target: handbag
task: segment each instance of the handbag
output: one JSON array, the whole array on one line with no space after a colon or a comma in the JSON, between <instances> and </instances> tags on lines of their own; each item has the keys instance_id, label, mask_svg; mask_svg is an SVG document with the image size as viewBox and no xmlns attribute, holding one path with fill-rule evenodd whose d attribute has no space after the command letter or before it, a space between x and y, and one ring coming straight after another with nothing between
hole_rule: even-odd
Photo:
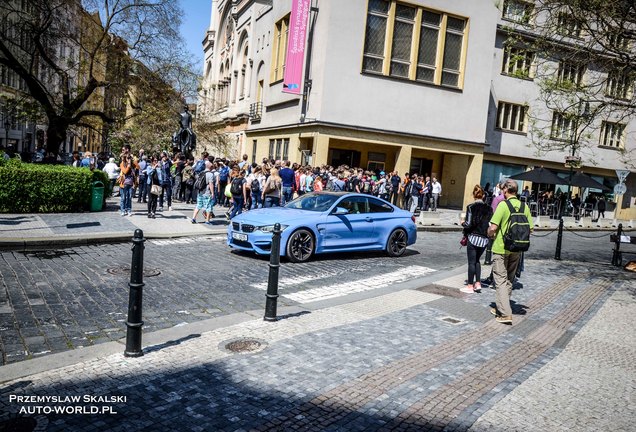
<instances>
[{"instance_id":1,"label":"handbag","mask_svg":"<svg viewBox=\"0 0 636 432\"><path fill-rule=\"evenodd\" d=\"M150 192L154 195L161 195L162 191L162 187L159 185L152 184Z\"/></svg>"},{"instance_id":2,"label":"handbag","mask_svg":"<svg viewBox=\"0 0 636 432\"><path fill-rule=\"evenodd\" d=\"M460 245L464 247L467 246L468 238L467 236L463 236L461 240L460 241Z\"/></svg>"}]
</instances>

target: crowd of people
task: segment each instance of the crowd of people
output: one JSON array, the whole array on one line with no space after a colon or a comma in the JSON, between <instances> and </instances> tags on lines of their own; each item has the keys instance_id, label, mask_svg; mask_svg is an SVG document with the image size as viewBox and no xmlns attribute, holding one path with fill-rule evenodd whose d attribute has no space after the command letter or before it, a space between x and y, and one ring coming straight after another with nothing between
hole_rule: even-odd
<instances>
[{"instance_id":1,"label":"crowd of people","mask_svg":"<svg viewBox=\"0 0 636 432\"><path fill-rule=\"evenodd\" d=\"M320 167L304 166L286 161L265 158L259 163L248 163L248 156L244 154L240 161L217 158L203 151L198 158L189 158L177 152L173 155L163 152L149 156L141 149L137 155L131 155L130 146L124 146L117 165L113 157L100 168L98 159L88 152L80 158L78 154L74 155L73 166L101 169L108 174L113 190L118 186L120 199L120 212L122 216L132 215L132 199L148 204L148 218L154 218L157 211L162 211L165 201L170 212L173 201L196 205L190 221L196 224L198 215L202 215L204 222L210 224L215 216L214 207L218 205L227 208L225 215L229 220L244 211L265 207L282 206L296 197L312 191L348 191L378 196L406 210L436 211L443 188L437 178L428 174L408 173L401 176L396 172L373 171L345 166L334 167L325 165Z\"/></svg>"}]
</instances>

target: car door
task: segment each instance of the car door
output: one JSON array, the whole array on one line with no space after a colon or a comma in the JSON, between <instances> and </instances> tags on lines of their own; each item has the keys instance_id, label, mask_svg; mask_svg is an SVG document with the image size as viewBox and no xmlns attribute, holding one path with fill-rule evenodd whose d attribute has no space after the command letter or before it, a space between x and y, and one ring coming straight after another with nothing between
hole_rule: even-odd
<instances>
[{"instance_id":1,"label":"car door","mask_svg":"<svg viewBox=\"0 0 636 432\"><path fill-rule=\"evenodd\" d=\"M369 204L369 215L373 221L374 229L374 241L376 245L384 247L389 235L399 223L396 219L394 212L394 208L389 204L377 198L370 197L368 198Z\"/></svg>"},{"instance_id":2,"label":"car door","mask_svg":"<svg viewBox=\"0 0 636 432\"><path fill-rule=\"evenodd\" d=\"M341 207L348 210L348 214L338 215L333 214L333 211L327 216L324 224L321 228L324 240L324 250L332 250L358 248L365 248L374 243L374 224L373 219L369 213L369 209L368 198L363 196L345 196L333 209Z\"/></svg>"}]
</instances>

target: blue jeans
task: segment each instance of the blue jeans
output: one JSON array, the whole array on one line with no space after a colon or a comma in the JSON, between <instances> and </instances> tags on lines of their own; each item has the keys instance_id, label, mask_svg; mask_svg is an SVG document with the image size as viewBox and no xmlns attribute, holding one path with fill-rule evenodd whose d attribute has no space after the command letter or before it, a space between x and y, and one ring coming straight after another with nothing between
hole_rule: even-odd
<instances>
[{"instance_id":1,"label":"blue jeans","mask_svg":"<svg viewBox=\"0 0 636 432\"><path fill-rule=\"evenodd\" d=\"M261 200L261 196L260 192L252 192L251 197L252 195L252 203L250 209L257 209L262 206Z\"/></svg>"},{"instance_id":2,"label":"blue jeans","mask_svg":"<svg viewBox=\"0 0 636 432\"><path fill-rule=\"evenodd\" d=\"M280 206L280 200L278 197L266 196L264 202L264 207L267 208Z\"/></svg>"},{"instance_id":3,"label":"blue jeans","mask_svg":"<svg viewBox=\"0 0 636 432\"><path fill-rule=\"evenodd\" d=\"M127 212L131 212L132 208L132 191L133 193L132 185L124 185L120 190L120 212L123 213Z\"/></svg>"},{"instance_id":4,"label":"blue jeans","mask_svg":"<svg viewBox=\"0 0 636 432\"><path fill-rule=\"evenodd\" d=\"M282 188L283 196L283 201L282 205L284 205L289 202L292 201L293 197L293 190L292 186L288 187L283 186Z\"/></svg>"},{"instance_id":5,"label":"blue jeans","mask_svg":"<svg viewBox=\"0 0 636 432\"><path fill-rule=\"evenodd\" d=\"M242 213L244 203L244 199L243 196L234 196L233 199L234 204L231 211L230 218L231 219L238 215Z\"/></svg>"}]
</instances>

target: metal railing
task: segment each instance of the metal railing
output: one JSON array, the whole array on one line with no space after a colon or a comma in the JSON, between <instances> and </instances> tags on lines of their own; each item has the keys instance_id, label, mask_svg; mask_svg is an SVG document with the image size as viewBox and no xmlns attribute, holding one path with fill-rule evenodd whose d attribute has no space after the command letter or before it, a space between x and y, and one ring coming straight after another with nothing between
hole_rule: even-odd
<instances>
[{"instance_id":1,"label":"metal railing","mask_svg":"<svg viewBox=\"0 0 636 432\"><path fill-rule=\"evenodd\" d=\"M256 121L260 120L262 115L263 103L261 102L257 102L250 104L250 107L249 116L252 121Z\"/></svg>"}]
</instances>

